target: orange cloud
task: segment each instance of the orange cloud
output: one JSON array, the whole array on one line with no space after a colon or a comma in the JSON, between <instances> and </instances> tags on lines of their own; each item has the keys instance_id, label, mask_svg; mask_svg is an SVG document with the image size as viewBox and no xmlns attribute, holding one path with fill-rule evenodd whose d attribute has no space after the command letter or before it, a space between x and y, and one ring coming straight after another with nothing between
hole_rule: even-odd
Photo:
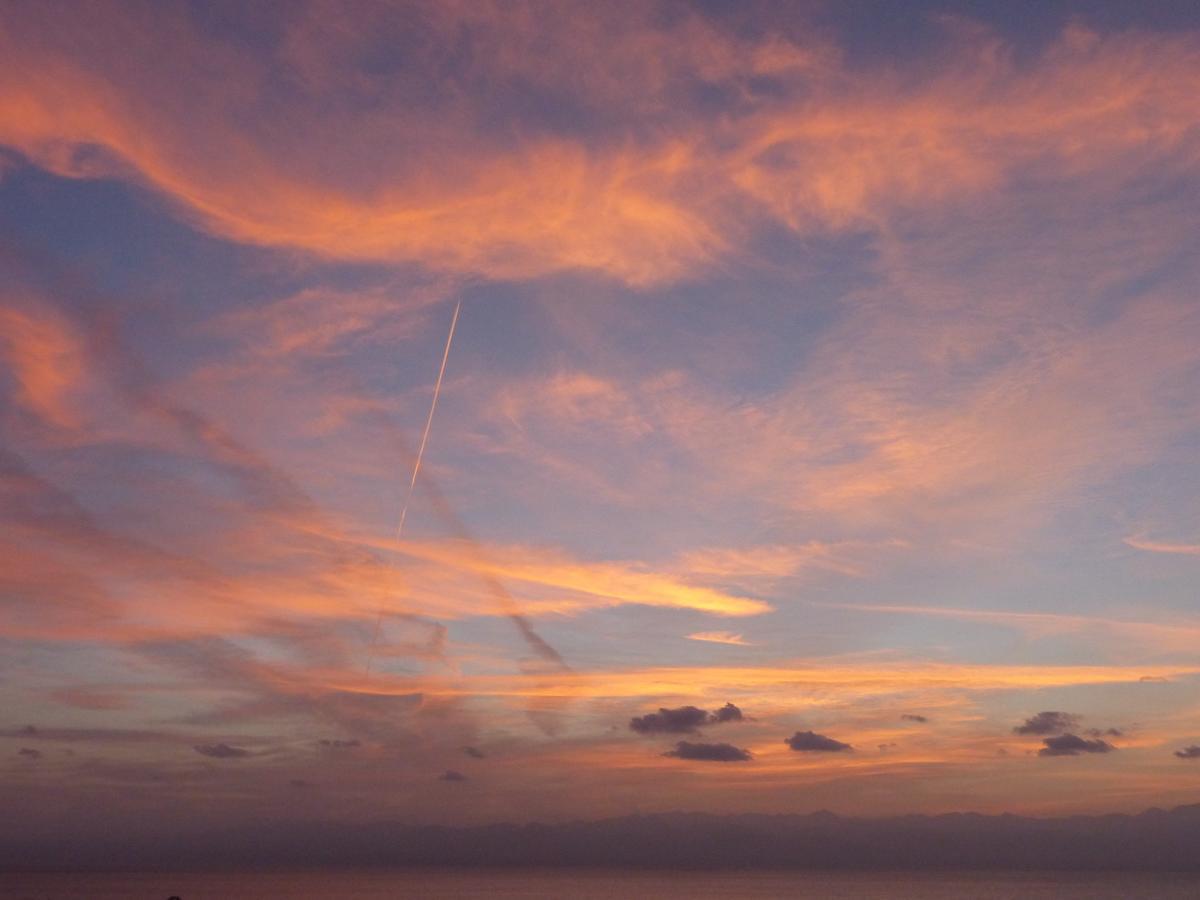
<instances>
[{"instance_id":1,"label":"orange cloud","mask_svg":"<svg viewBox=\"0 0 1200 900\"><path fill-rule=\"evenodd\" d=\"M774 580L797 575L807 570L827 571L850 577L865 575L865 566L857 558L887 550L903 549L908 544L899 538L885 541L812 541L795 545L752 546L741 548L706 548L686 552L678 558L677 566L680 572L707 579L738 581Z\"/></svg>"},{"instance_id":2,"label":"orange cloud","mask_svg":"<svg viewBox=\"0 0 1200 900\"><path fill-rule=\"evenodd\" d=\"M630 604L694 610L722 616L748 616L769 612L773 608L764 601L685 583L642 564L576 561L560 552L518 547L487 547L483 555L471 553L458 542L406 542L396 545L397 552L418 559L455 566L505 579L564 592L566 597L529 602L529 610L567 612L588 607Z\"/></svg>"},{"instance_id":3,"label":"orange cloud","mask_svg":"<svg viewBox=\"0 0 1200 900\"><path fill-rule=\"evenodd\" d=\"M45 309L6 302L0 308L0 357L4 360L16 381L18 402L48 425L66 430L74 430L81 424L75 403L84 372L82 343L64 321Z\"/></svg>"},{"instance_id":4,"label":"orange cloud","mask_svg":"<svg viewBox=\"0 0 1200 900\"><path fill-rule=\"evenodd\" d=\"M1124 538L1124 543L1137 549L1149 552L1186 555L1200 555L1200 544L1184 544L1154 541L1135 536Z\"/></svg>"},{"instance_id":5,"label":"orange cloud","mask_svg":"<svg viewBox=\"0 0 1200 900\"><path fill-rule=\"evenodd\" d=\"M599 271L637 286L682 279L742 247L756 219L766 214L799 231L879 226L896 207L941 203L1000 183L1021 166L1054 166L1068 175L1128 159L1190 166L1197 156L1187 140L1198 118L1188 86L1200 68L1186 40L1131 34L1101 37L1074 26L1024 69L994 38L950 33L943 76L910 82L859 75L838 62L836 49L774 37L757 42L722 31L698 14L657 22L649 9L631 16L601 9L565 15L416 5L402 14L381 9L332 24L314 10L277 24L280 40L272 54L258 54L215 40L167 9L139 20L112 6L79 11L70 23L28 8L11 13L0 41L6 76L0 94L0 139L46 168L67 176L119 175L149 185L202 227L239 242L301 249L328 258L420 262L434 268L518 279L572 268ZM429 47L398 54L393 73L371 75L363 65L378 37L415 20L444 37L469 20L479 43L460 79L494 85L491 105L502 104L515 85L535 86L603 122L621 112L625 124L559 133L512 110L520 136L494 126L495 113L460 88L453 103L429 102L424 66L445 65ZM728 114L716 118L687 94L693 80L738 97ZM756 94L754 82L765 77L777 89ZM156 78L142 77L153 60Z\"/></svg>"},{"instance_id":6,"label":"orange cloud","mask_svg":"<svg viewBox=\"0 0 1200 900\"><path fill-rule=\"evenodd\" d=\"M625 669L557 673L540 685L518 676L504 675L463 676L452 681L438 678L407 679L393 683L332 672L315 675L342 690L387 694L411 692L417 684L422 692L438 695L492 697L558 696L570 698L701 698L711 703L727 695L765 703L791 697L781 708L804 708L924 690L933 692L982 691L1138 683L1143 676L1166 677L1200 673L1196 667L1142 666L1022 666L912 662L884 665L838 663L824 659L772 665L732 667L720 666Z\"/></svg>"}]
</instances>

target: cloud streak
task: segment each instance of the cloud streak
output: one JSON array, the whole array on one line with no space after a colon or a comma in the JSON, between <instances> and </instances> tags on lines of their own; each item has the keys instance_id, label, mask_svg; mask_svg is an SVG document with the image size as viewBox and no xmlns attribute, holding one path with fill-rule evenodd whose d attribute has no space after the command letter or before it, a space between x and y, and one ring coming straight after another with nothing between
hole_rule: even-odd
<instances>
[{"instance_id":1,"label":"cloud streak","mask_svg":"<svg viewBox=\"0 0 1200 900\"><path fill-rule=\"evenodd\" d=\"M1136 549L1154 553L1200 556L1200 544L1186 544L1155 541L1139 537L1126 537L1123 542Z\"/></svg>"},{"instance_id":2,"label":"cloud streak","mask_svg":"<svg viewBox=\"0 0 1200 900\"><path fill-rule=\"evenodd\" d=\"M698 632L687 635L687 639L703 642L722 644L737 646L750 646L751 644L741 634L725 631L713 631L711 632Z\"/></svg>"}]
</instances>

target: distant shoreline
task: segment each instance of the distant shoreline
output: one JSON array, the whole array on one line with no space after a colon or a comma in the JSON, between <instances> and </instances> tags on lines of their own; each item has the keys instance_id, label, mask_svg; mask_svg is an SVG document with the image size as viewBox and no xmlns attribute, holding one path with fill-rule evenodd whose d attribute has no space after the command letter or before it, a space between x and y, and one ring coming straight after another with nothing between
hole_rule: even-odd
<instances>
[{"instance_id":1,"label":"distant shoreline","mask_svg":"<svg viewBox=\"0 0 1200 900\"><path fill-rule=\"evenodd\" d=\"M295 824L263 830L196 831L143 836L111 834L104 839L12 842L0 848L0 865L6 872L295 871L306 869L502 869L678 871L975 872L1200 872L1200 808L1199 804L1141 813L1047 818L963 813L870 819L842 817L825 811L806 815L719 815L674 813L557 824L499 824L469 827L417 826L383 822L353 825L328 823Z\"/></svg>"}]
</instances>

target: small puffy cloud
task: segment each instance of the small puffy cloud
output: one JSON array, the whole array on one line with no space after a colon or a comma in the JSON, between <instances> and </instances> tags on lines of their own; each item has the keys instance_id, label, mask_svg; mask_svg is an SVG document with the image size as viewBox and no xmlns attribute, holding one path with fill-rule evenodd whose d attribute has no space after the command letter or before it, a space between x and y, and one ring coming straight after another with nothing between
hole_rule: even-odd
<instances>
[{"instance_id":1,"label":"small puffy cloud","mask_svg":"<svg viewBox=\"0 0 1200 900\"><path fill-rule=\"evenodd\" d=\"M482 759L486 757L486 754L482 751L472 746L468 746L461 748L464 754L475 759Z\"/></svg>"},{"instance_id":2,"label":"small puffy cloud","mask_svg":"<svg viewBox=\"0 0 1200 900\"><path fill-rule=\"evenodd\" d=\"M250 755L248 750L223 743L212 744L196 745L192 748L199 754L213 758L224 759L242 758Z\"/></svg>"},{"instance_id":3,"label":"small puffy cloud","mask_svg":"<svg viewBox=\"0 0 1200 900\"><path fill-rule=\"evenodd\" d=\"M923 724L929 721L927 717L923 715L906 713L899 716L903 720Z\"/></svg>"},{"instance_id":4,"label":"small puffy cloud","mask_svg":"<svg viewBox=\"0 0 1200 900\"><path fill-rule=\"evenodd\" d=\"M1181 759L1200 759L1200 745L1191 745L1189 746L1174 752L1175 756Z\"/></svg>"},{"instance_id":5,"label":"small puffy cloud","mask_svg":"<svg viewBox=\"0 0 1200 900\"><path fill-rule=\"evenodd\" d=\"M1014 733L1025 735L1049 735L1058 734L1070 731L1077 726L1079 719L1078 715L1056 711L1041 711L1013 729Z\"/></svg>"},{"instance_id":6,"label":"small puffy cloud","mask_svg":"<svg viewBox=\"0 0 1200 900\"><path fill-rule=\"evenodd\" d=\"M1107 736L1116 737L1120 737L1124 736L1124 732L1114 727L1105 729L1095 728L1090 728L1085 733L1092 737L1102 737Z\"/></svg>"},{"instance_id":7,"label":"small puffy cloud","mask_svg":"<svg viewBox=\"0 0 1200 900\"><path fill-rule=\"evenodd\" d=\"M723 723L744 720L744 716L740 709L729 701L724 706L712 713L709 720L714 723Z\"/></svg>"},{"instance_id":8,"label":"small puffy cloud","mask_svg":"<svg viewBox=\"0 0 1200 900\"><path fill-rule=\"evenodd\" d=\"M741 721L745 719L741 710L733 704L727 702L723 707L711 713L690 705L672 709L660 708L658 712L632 718L628 726L638 734L657 734L661 733L684 734L696 733L700 726Z\"/></svg>"},{"instance_id":9,"label":"small puffy cloud","mask_svg":"<svg viewBox=\"0 0 1200 900\"><path fill-rule=\"evenodd\" d=\"M708 722L709 714L703 710L691 705L672 709L660 708L658 712L632 718L629 725L632 730L640 734L673 733L694 733L702 725Z\"/></svg>"},{"instance_id":10,"label":"small puffy cloud","mask_svg":"<svg viewBox=\"0 0 1200 900\"><path fill-rule=\"evenodd\" d=\"M450 782L463 782L469 779L464 774L455 770L449 769L439 776L439 780Z\"/></svg>"},{"instance_id":11,"label":"small puffy cloud","mask_svg":"<svg viewBox=\"0 0 1200 900\"><path fill-rule=\"evenodd\" d=\"M809 731L796 733L785 741L792 750L802 752L845 752L854 749L851 745L826 736Z\"/></svg>"},{"instance_id":12,"label":"small puffy cloud","mask_svg":"<svg viewBox=\"0 0 1200 900\"><path fill-rule=\"evenodd\" d=\"M1038 751L1038 755L1047 757L1056 756L1075 756L1085 753L1091 754L1111 752L1117 748L1102 739L1089 740L1070 733L1043 739L1044 747Z\"/></svg>"},{"instance_id":13,"label":"small puffy cloud","mask_svg":"<svg viewBox=\"0 0 1200 900\"><path fill-rule=\"evenodd\" d=\"M33 748L22 747L18 752L18 755L31 759L40 759L42 756L42 752Z\"/></svg>"},{"instance_id":14,"label":"small puffy cloud","mask_svg":"<svg viewBox=\"0 0 1200 900\"><path fill-rule=\"evenodd\" d=\"M727 743L696 743L685 741L679 741L674 749L663 754L664 756L688 760L723 762L748 761L752 759L750 752Z\"/></svg>"}]
</instances>

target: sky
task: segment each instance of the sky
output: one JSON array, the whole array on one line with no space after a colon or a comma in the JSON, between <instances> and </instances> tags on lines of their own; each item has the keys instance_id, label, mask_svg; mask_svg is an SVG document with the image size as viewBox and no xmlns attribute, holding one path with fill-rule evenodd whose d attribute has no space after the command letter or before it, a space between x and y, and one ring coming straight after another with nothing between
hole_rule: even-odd
<instances>
[{"instance_id":1,"label":"sky","mask_svg":"<svg viewBox=\"0 0 1200 900\"><path fill-rule=\"evenodd\" d=\"M102 830L385 820L444 824L591 819L641 812L833 812L866 816L970 810L1040 815L1124 811L1200 801L1200 296L1200 14L1193 3L80 3L4 1L0 5L0 771L6 832L86 840ZM453 319L455 326L415 488L409 489Z\"/></svg>"}]
</instances>

